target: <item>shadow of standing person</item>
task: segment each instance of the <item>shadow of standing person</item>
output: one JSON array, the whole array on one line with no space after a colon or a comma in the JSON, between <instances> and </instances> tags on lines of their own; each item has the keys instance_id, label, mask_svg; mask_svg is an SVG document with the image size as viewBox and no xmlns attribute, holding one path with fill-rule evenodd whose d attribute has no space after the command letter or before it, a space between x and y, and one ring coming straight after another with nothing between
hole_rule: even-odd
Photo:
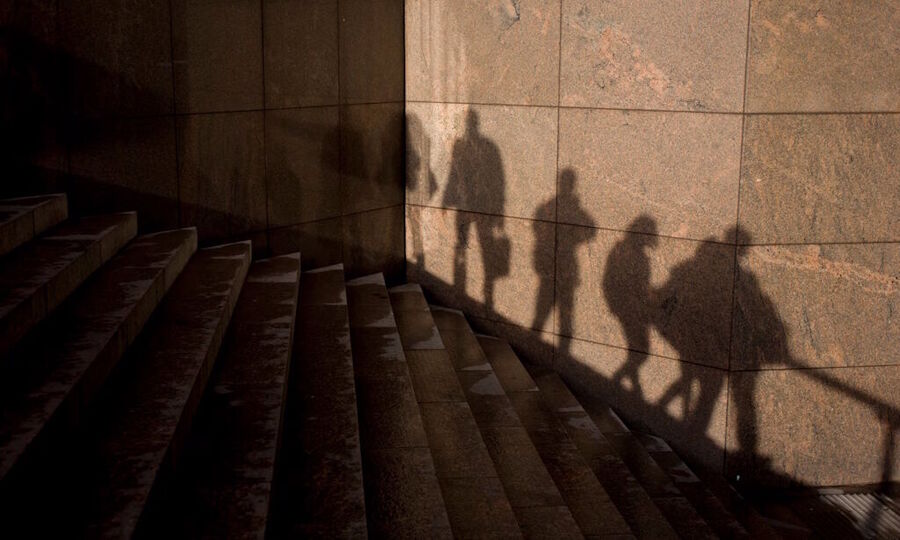
<instances>
[{"instance_id":1,"label":"shadow of standing person","mask_svg":"<svg viewBox=\"0 0 900 540\"><path fill-rule=\"evenodd\" d=\"M654 293L658 304L657 318L652 322L663 337L678 353L681 371L679 379L672 383L656 404L664 410L675 399L682 399L682 419L689 428L691 433L701 434L705 432L712 418L716 402L721 393L725 380L725 373L720 370L702 370L697 365L709 365L713 359L721 358L723 351L727 351L728 340L727 327L708 324L710 313L710 302L718 296L717 282L702 277L712 275L730 275L724 265L731 265L731 256L724 257L722 247L714 237L708 237L700 243L693 257L680 263L671 270L668 281ZM695 386L699 386L699 392L695 399L693 394Z\"/></svg>"},{"instance_id":2,"label":"shadow of standing person","mask_svg":"<svg viewBox=\"0 0 900 540\"><path fill-rule=\"evenodd\" d=\"M742 265L747 256L748 246L753 238L741 228L733 228L728 232L736 241L738 272L735 295L734 316L734 350L743 351L751 355L753 362L753 371L739 372L740 380L731 385L731 397L736 410L736 428L739 447L729 458L729 470L751 469L755 474L764 473L769 469L769 460L758 455L758 429L755 398L758 369L768 364L782 363L793 366L801 365L791 356L788 339L788 330L770 297L763 291L755 274Z\"/></svg>"},{"instance_id":3,"label":"shadow of standing person","mask_svg":"<svg viewBox=\"0 0 900 540\"><path fill-rule=\"evenodd\" d=\"M494 282L508 272L510 242L502 235L505 200L505 185L502 161L499 149L495 143L481 134L478 113L470 109L466 117L466 129L464 137L456 141L453 148L447 186L443 201L443 207L465 210L474 210L491 216L456 213L457 238L454 255L454 287L464 289L466 285L468 239L470 226L474 223L480 245L484 268L483 301L488 311L493 310Z\"/></svg>"},{"instance_id":4,"label":"shadow of standing person","mask_svg":"<svg viewBox=\"0 0 900 540\"><path fill-rule=\"evenodd\" d=\"M428 162L430 155L431 142L418 117L413 114L408 114L406 118L406 191L414 193L420 189L426 191L423 200L430 201L439 188L434 174ZM425 270L425 254L421 224L407 221L407 225L412 241L412 247L415 263L420 269Z\"/></svg>"},{"instance_id":5,"label":"shadow of standing person","mask_svg":"<svg viewBox=\"0 0 900 540\"><path fill-rule=\"evenodd\" d=\"M626 379L630 381L630 391L641 393L639 370L646 358L646 354L649 350L649 332L651 321L652 299L650 293L651 268L647 250L656 246L658 242L656 236L657 229L655 220L647 215L641 215L629 224L628 231L640 231L647 234L626 233L623 238L614 245L607 259L603 279L604 296L608 307L619 320L627 341L628 353L626 361L613 375L613 382L623 387Z\"/></svg>"},{"instance_id":6,"label":"shadow of standing person","mask_svg":"<svg viewBox=\"0 0 900 540\"><path fill-rule=\"evenodd\" d=\"M541 279L540 289L537 297L538 303L532 328L542 330L556 303L559 320L558 333L567 336L573 336L574 295L580 284L577 257L577 245L588 242L596 236L595 223L582 207L575 191L577 179L574 169L566 168L559 174L558 195L547 200L535 212L534 230L535 240L533 257L534 269ZM565 209L571 221L586 226L575 229L576 239L570 239L568 244L573 248L561 251L557 249L556 263L559 268L568 268L574 278L561 280L556 284L554 274L548 275L542 271L541 259L545 252L544 246L555 244L555 228L546 226L537 218L554 214L554 204ZM570 340L561 340L568 346ZM563 350L561 354L566 354L568 350Z\"/></svg>"}]
</instances>

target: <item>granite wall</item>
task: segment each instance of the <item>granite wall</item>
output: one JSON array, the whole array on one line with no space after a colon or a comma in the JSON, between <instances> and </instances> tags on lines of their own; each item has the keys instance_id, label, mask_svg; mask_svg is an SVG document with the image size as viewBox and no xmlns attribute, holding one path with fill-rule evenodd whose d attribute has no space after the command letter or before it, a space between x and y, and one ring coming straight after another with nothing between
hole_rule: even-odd
<instances>
[{"instance_id":1,"label":"granite wall","mask_svg":"<svg viewBox=\"0 0 900 540\"><path fill-rule=\"evenodd\" d=\"M196 224L203 244L250 237L258 255L301 250L305 267L344 262L352 275L381 270L397 278L403 273L403 0L78 0L8 0L0 3L4 92L4 169L13 172L3 183L3 195L51 190L68 190L74 214L136 208L143 231Z\"/></svg>"},{"instance_id":2,"label":"granite wall","mask_svg":"<svg viewBox=\"0 0 900 540\"><path fill-rule=\"evenodd\" d=\"M830 484L872 482L900 477L900 413L900 115L900 7L894 2L545 0L406 0L406 250L408 279L421 282L437 301L464 309L479 328L508 337L523 357L554 366L585 397L605 398L631 421L663 435L693 461L744 482Z\"/></svg>"}]
</instances>

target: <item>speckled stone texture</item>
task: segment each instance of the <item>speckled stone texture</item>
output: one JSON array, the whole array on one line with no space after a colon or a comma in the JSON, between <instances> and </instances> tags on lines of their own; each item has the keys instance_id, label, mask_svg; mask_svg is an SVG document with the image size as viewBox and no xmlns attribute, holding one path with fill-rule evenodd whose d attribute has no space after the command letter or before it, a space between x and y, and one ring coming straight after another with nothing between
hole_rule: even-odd
<instances>
[{"instance_id":1,"label":"speckled stone texture","mask_svg":"<svg viewBox=\"0 0 900 540\"><path fill-rule=\"evenodd\" d=\"M4 161L10 163L3 197L66 191L75 216L138 210L141 233L197 225L202 245L251 239L255 257L316 250L303 260L307 269L344 261L343 219L360 223L359 213L403 204L404 6L402 1L275 0L266 2L125 0L72 2L14 1L1 15L11 34L2 76L10 83L4 118L11 127L4 143ZM402 235L391 235L390 251L366 249L371 240L349 247L348 272L355 276L389 267L394 281L402 271ZM364 227L377 230L381 214Z\"/></svg>"},{"instance_id":2,"label":"speckled stone texture","mask_svg":"<svg viewBox=\"0 0 900 540\"><path fill-rule=\"evenodd\" d=\"M104 412L92 423L90 433L82 439L90 455L95 456L91 463L75 474L68 509L80 508L72 525L89 536L132 536L158 478L171 473L186 440L187 434L217 356L250 264L250 242L243 242L201 250L188 263L157 312L159 317L151 329L144 346L132 352L132 357L114 390L105 396L100 408ZM93 495L83 496L85 490Z\"/></svg>"},{"instance_id":3,"label":"speckled stone texture","mask_svg":"<svg viewBox=\"0 0 900 540\"><path fill-rule=\"evenodd\" d=\"M137 229L137 216L133 212L86 218L58 226L0 261L0 346L0 355L5 355L35 326L45 319L100 267L135 236Z\"/></svg>"},{"instance_id":4,"label":"speckled stone texture","mask_svg":"<svg viewBox=\"0 0 900 540\"><path fill-rule=\"evenodd\" d=\"M221 239L266 229L266 159L264 148L263 112L183 116L178 118L179 142L179 193L182 221L194 224L202 238Z\"/></svg>"},{"instance_id":5,"label":"speckled stone texture","mask_svg":"<svg viewBox=\"0 0 900 540\"><path fill-rule=\"evenodd\" d=\"M548 108L531 108L496 106L473 106L450 104L410 103L407 108L407 203L448 208L516 217L549 220L555 219L556 211L554 202L556 186L555 169L557 131L555 110Z\"/></svg>"},{"instance_id":6,"label":"speckled stone texture","mask_svg":"<svg viewBox=\"0 0 900 540\"><path fill-rule=\"evenodd\" d=\"M836 1L809 3L795 0L789 1L752 0L747 81L747 112L848 111L897 111L900 105L900 66L896 60L896 44L900 39L900 9L893 3L842 2Z\"/></svg>"},{"instance_id":7,"label":"speckled stone texture","mask_svg":"<svg viewBox=\"0 0 900 540\"><path fill-rule=\"evenodd\" d=\"M737 208L740 159L741 117L732 115L613 111L584 109L563 109L560 114L559 160L561 165L575 169L575 180L571 193L559 193L558 221L571 224L641 232L653 232L636 228L632 223L636 216L645 213L653 216L658 234L683 238L703 239L708 236L721 236L727 228L734 225Z\"/></svg>"},{"instance_id":8,"label":"speckled stone texture","mask_svg":"<svg viewBox=\"0 0 900 540\"><path fill-rule=\"evenodd\" d=\"M746 0L719 2L638 2L589 0L498 2L408 2L406 7L407 155L406 243L407 277L443 304L464 310L475 326L505 337L528 362L554 367L585 394L605 397L628 418L671 440L683 455L719 470L739 441L724 430L728 371L896 365L897 244L900 240L897 142L900 89L895 61L900 12L889 4ZM753 464L766 475L741 476L784 482L793 476L782 464L809 458L802 481L814 484L833 476L829 468L844 454L872 461L881 450L824 443L820 453L809 453L780 431ZM822 408L860 400L885 401L885 389L874 387L857 394L834 390L822 395Z\"/></svg>"},{"instance_id":9,"label":"speckled stone texture","mask_svg":"<svg viewBox=\"0 0 900 540\"><path fill-rule=\"evenodd\" d=\"M65 194L55 194L46 196L26 197L0 200L0 255L4 255L21 245L29 241L47 229L58 224L67 218L68 214L67 198Z\"/></svg>"},{"instance_id":10,"label":"speckled stone texture","mask_svg":"<svg viewBox=\"0 0 900 540\"><path fill-rule=\"evenodd\" d=\"M560 96L562 105L605 107L628 109L655 109L741 112L742 94L746 41L747 1L735 0L711 3L702 0L680 1L626 1L576 0L563 3L562 66Z\"/></svg>"},{"instance_id":11,"label":"speckled stone texture","mask_svg":"<svg viewBox=\"0 0 900 540\"><path fill-rule=\"evenodd\" d=\"M560 4L553 0L522 0L517 2L469 0L414 0L406 2L406 98L411 101L430 101L552 105L557 103L556 77L559 63L559 26Z\"/></svg>"},{"instance_id":12,"label":"speckled stone texture","mask_svg":"<svg viewBox=\"0 0 900 540\"><path fill-rule=\"evenodd\" d=\"M81 417L81 409L94 400L100 387L128 347L135 339L196 248L196 230L186 229L139 237L108 263L59 315L60 327L66 331L50 340L44 334L19 355L32 361L21 374L22 378L10 374L8 391L4 392L4 418L0 434L0 476L5 477L35 442L54 442L64 432L75 426ZM34 359L44 360L35 364Z\"/></svg>"},{"instance_id":13,"label":"speckled stone texture","mask_svg":"<svg viewBox=\"0 0 900 540\"><path fill-rule=\"evenodd\" d=\"M283 415L287 391L287 378L292 350L300 268L299 253L257 261L250 267L230 323L218 369L212 376L187 441L171 493L174 494L142 529L147 536L174 534L198 537L230 536L244 538L260 538L266 534L276 457L281 439Z\"/></svg>"},{"instance_id":14,"label":"speckled stone texture","mask_svg":"<svg viewBox=\"0 0 900 540\"><path fill-rule=\"evenodd\" d=\"M900 457L889 447L896 444L896 427L900 421L900 402L896 389L900 381L898 366L866 367L857 368L796 370L775 370L732 372L729 388L727 473L732 477L738 475L751 481L755 479L772 483L783 483L786 477L792 480L825 485L838 485L852 483L878 483L884 478L885 468L896 471L900 463ZM769 470L785 475L774 479L765 478ZM791 447L784 448L788 440Z\"/></svg>"},{"instance_id":15,"label":"speckled stone texture","mask_svg":"<svg viewBox=\"0 0 900 540\"><path fill-rule=\"evenodd\" d=\"M741 196L740 222L754 243L858 242L897 241L900 235L900 115L772 115L750 116L745 120Z\"/></svg>"}]
</instances>

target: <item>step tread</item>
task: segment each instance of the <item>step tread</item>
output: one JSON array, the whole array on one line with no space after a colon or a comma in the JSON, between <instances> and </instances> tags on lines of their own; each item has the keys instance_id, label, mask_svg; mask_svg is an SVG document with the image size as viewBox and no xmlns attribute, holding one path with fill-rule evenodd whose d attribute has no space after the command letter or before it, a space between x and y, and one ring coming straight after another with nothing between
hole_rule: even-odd
<instances>
[{"instance_id":1,"label":"step tread","mask_svg":"<svg viewBox=\"0 0 900 540\"><path fill-rule=\"evenodd\" d=\"M427 536L448 537L452 535L442 490L451 489L459 483L439 483L400 338L393 315L387 289L380 273L348 281L346 285L349 309L352 351L357 394L368 525L369 534L376 537L384 536L413 537ZM485 505L491 500L488 496L496 491L486 490L477 494Z\"/></svg>"},{"instance_id":2,"label":"step tread","mask_svg":"<svg viewBox=\"0 0 900 540\"><path fill-rule=\"evenodd\" d=\"M86 455L93 457L78 474L79 481L73 483L82 500L82 511L76 513L77 527L84 525L86 534L93 537L128 537L133 534L157 479L168 470L178 457L172 452L182 446L213 365L250 264L251 246L248 241L199 250L181 273L158 310L159 315L148 328L139 346L129 351L126 367L100 405L98 418L84 430ZM79 503L73 501L70 508L77 508Z\"/></svg>"},{"instance_id":3,"label":"step tread","mask_svg":"<svg viewBox=\"0 0 900 540\"><path fill-rule=\"evenodd\" d=\"M693 472L674 450L661 438L646 433L634 432L637 438L652 458L668 475L672 481L714 531L721 537L734 538L749 538L750 536L734 515L729 512L719 500Z\"/></svg>"},{"instance_id":4,"label":"step tread","mask_svg":"<svg viewBox=\"0 0 900 540\"><path fill-rule=\"evenodd\" d=\"M133 212L90 217L60 225L22 247L13 254L0 260L0 357L7 353L27 332L57 307L102 265L135 236L137 229L137 216Z\"/></svg>"},{"instance_id":5,"label":"step tread","mask_svg":"<svg viewBox=\"0 0 900 540\"><path fill-rule=\"evenodd\" d=\"M29 241L47 229L64 221L68 216L67 195L61 193L0 200L0 256L4 255Z\"/></svg>"},{"instance_id":6,"label":"step tread","mask_svg":"<svg viewBox=\"0 0 900 540\"><path fill-rule=\"evenodd\" d=\"M609 406L599 400L595 399L587 403L586 412L605 439L608 445L595 445L593 452L601 451L609 454L608 446L623 461L669 522L678 533L698 538L717 538L714 531L655 460L651 456L638 438ZM564 385L561 378L554 376L553 380L560 384Z\"/></svg>"},{"instance_id":7,"label":"step tread","mask_svg":"<svg viewBox=\"0 0 900 540\"><path fill-rule=\"evenodd\" d=\"M331 538L365 537L367 533L366 513L356 394L343 266L336 265L304 272L301 279L300 302L282 452L278 468L273 503L273 536L278 538L297 537Z\"/></svg>"},{"instance_id":8,"label":"step tread","mask_svg":"<svg viewBox=\"0 0 900 540\"><path fill-rule=\"evenodd\" d=\"M192 429L176 479L162 510L152 514L151 536L206 537L263 537L266 530L276 456L278 449L294 331L300 275L300 256L296 253L254 262L250 267L232 316L219 364L213 373Z\"/></svg>"},{"instance_id":9,"label":"step tread","mask_svg":"<svg viewBox=\"0 0 900 540\"><path fill-rule=\"evenodd\" d=\"M547 466L553 479L585 535L630 535L631 530L603 487L594 476L587 462L583 459L562 425L549 411L537 386L512 350L505 341L487 336L478 336L478 341L492 368L498 383L506 391L515 412L524 424L524 429L534 443L541 458Z\"/></svg>"},{"instance_id":10,"label":"step tread","mask_svg":"<svg viewBox=\"0 0 900 540\"><path fill-rule=\"evenodd\" d=\"M0 480L4 477L54 418L77 419L78 411L93 399L100 386L130 343L134 340L155 308L196 249L196 229L182 229L138 237L105 266L64 306L54 327L23 352L19 368L8 380L2 401L4 413L0 422Z\"/></svg>"},{"instance_id":11,"label":"step tread","mask_svg":"<svg viewBox=\"0 0 900 540\"><path fill-rule=\"evenodd\" d=\"M464 390L421 289L414 285L408 284L390 289L391 302L413 378L416 393L454 533L458 536L466 536L483 532L504 536L521 534L522 529L517 518L518 510L526 506L548 506L538 495L543 484L537 470L530 484L522 485L520 470L511 464L506 455L511 439L495 433L493 437L488 436ZM468 485L484 501L484 506L477 506L462 498L462 485ZM551 502L557 506L563 505L558 493ZM569 515L570 533L578 531ZM560 532L567 537L563 518ZM548 525L545 531L548 535L551 531Z\"/></svg>"}]
</instances>

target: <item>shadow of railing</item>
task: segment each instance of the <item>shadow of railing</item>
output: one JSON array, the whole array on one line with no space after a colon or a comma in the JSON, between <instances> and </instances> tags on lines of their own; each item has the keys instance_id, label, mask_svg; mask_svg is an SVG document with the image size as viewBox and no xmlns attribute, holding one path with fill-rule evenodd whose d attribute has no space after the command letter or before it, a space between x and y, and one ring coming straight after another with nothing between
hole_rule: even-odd
<instances>
[{"instance_id":1,"label":"shadow of railing","mask_svg":"<svg viewBox=\"0 0 900 540\"><path fill-rule=\"evenodd\" d=\"M592 368L569 353L560 356L562 349L553 341L571 336L558 336L526 328L504 316L451 283L430 273L413 261L407 261L407 276L421 284L429 301L463 311L476 331L488 333L507 339L514 350L524 361L541 364L556 369L568 362L566 381L586 404L601 402L619 409L620 404L640 414L623 415L638 428L653 430L651 426L664 424L669 426L668 432L691 429L690 419L673 416L664 407L649 401L638 391L626 388ZM837 392L870 410L881 422L884 435L879 443L881 458L881 482L873 485L887 491L895 492L895 441L900 424L900 409L876 397L863 392L832 376L826 370L814 369L792 359L785 363L785 369L790 369L827 389ZM696 459L697 455L717 455L723 458L722 464L736 456L720 443L707 435L699 435L694 432L691 436L691 448L669 441L691 465L716 473L726 473L725 468L710 467ZM817 487L767 466L757 474L761 482L737 485L742 491L760 496L771 493L771 489L801 491ZM755 463L770 463L766 455L752 456ZM868 516L869 522L878 516Z\"/></svg>"}]
</instances>

